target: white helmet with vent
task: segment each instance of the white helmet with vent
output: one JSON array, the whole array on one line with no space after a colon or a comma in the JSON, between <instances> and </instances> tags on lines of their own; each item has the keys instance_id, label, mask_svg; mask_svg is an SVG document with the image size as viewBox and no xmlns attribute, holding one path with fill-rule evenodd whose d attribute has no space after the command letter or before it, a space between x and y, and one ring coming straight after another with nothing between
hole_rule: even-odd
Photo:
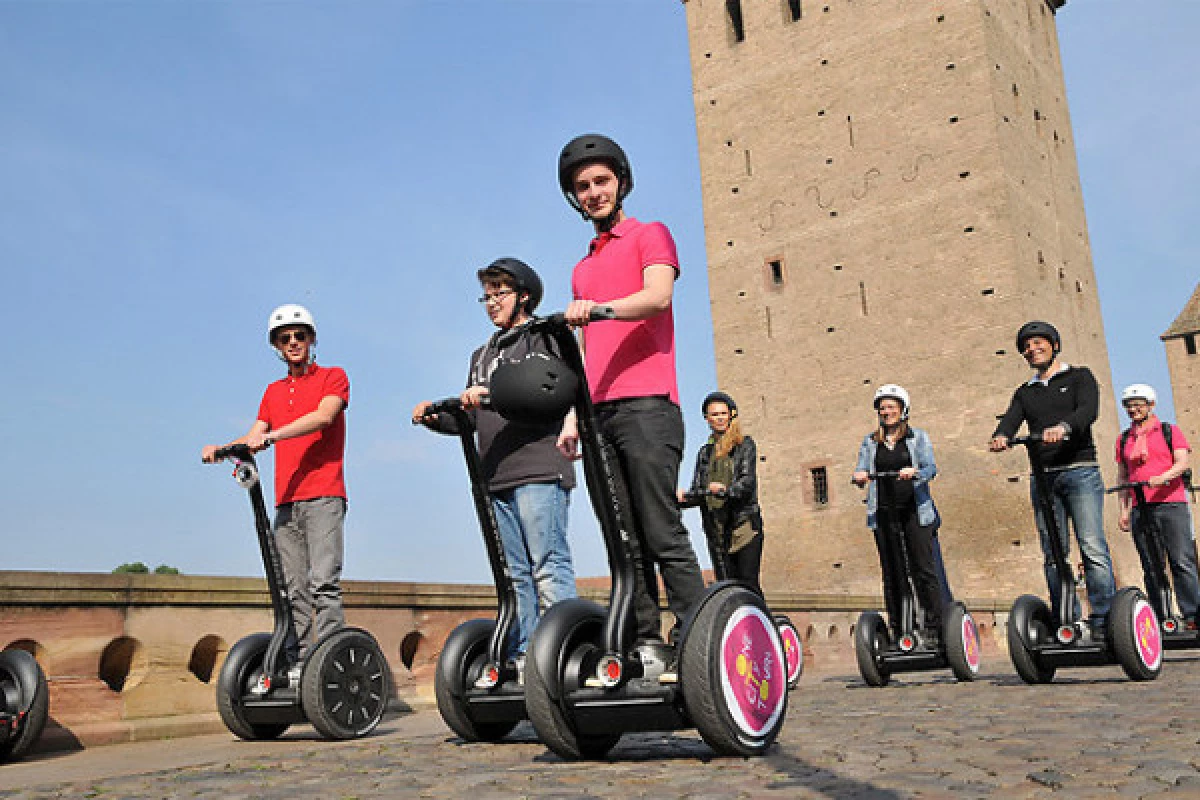
<instances>
[{"instance_id":1,"label":"white helmet with vent","mask_svg":"<svg viewBox=\"0 0 1200 800\"><path fill-rule=\"evenodd\" d=\"M910 400L908 392L901 386L894 384L884 384L875 392L873 404L875 409L878 410L881 400L885 398L892 398L898 400L901 405L901 420L908 420L910 409Z\"/></svg>"}]
</instances>

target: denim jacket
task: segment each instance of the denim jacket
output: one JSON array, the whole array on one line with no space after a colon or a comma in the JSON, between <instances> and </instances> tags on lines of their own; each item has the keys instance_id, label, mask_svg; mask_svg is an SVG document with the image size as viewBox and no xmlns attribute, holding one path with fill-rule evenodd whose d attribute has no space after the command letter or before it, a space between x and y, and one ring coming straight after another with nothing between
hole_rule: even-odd
<instances>
[{"instance_id":1,"label":"denim jacket","mask_svg":"<svg viewBox=\"0 0 1200 800\"><path fill-rule=\"evenodd\" d=\"M911 427L904 440L912 462L917 470L917 477L912 481L919 525L925 526L941 522L933 500L928 483L936 476L937 472L931 440L924 430ZM869 434L863 439L855 471L873 472L878 445L873 438L873 434ZM877 527L876 513L878 504L876 484L873 480L868 484L867 503L867 526L873 530Z\"/></svg>"}]
</instances>

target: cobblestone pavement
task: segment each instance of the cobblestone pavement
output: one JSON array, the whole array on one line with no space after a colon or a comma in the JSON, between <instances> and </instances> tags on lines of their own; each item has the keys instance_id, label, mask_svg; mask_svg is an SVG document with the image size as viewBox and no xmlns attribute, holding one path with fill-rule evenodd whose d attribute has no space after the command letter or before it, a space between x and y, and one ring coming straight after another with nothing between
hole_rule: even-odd
<instances>
[{"instance_id":1,"label":"cobblestone pavement","mask_svg":"<svg viewBox=\"0 0 1200 800\"><path fill-rule=\"evenodd\" d=\"M328 744L303 727L278 742L243 743L222 735L98 748L78 753L54 754L0 767L0 798L335 798L397 797L482 799L495 797L884 798L1200 797L1200 656L1171 655L1158 682L1128 682L1118 668L1063 670L1052 686L1026 687L994 653L989 671L973 684L956 684L947 672L905 676L885 689L866 688L855 675L807 677L794 693L781 739L765 758L751 760L716 757L694 732L628 735L603 763L564 763L539 744L527 723L501 744L464 744L449 733L434 710L391 717L371 739Z\"/></svg>"}]
</instances>

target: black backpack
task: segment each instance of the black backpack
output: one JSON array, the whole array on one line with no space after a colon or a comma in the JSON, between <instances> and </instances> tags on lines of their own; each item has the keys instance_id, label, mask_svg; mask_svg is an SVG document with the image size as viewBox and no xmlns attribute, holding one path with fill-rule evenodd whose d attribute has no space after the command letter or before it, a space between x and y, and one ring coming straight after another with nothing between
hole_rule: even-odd
<instances>
[{"instance_id":1,"label":"black backpack","mask_svg":"<svg viewBox=\"0 0 1200 800\"><path fill-rule=\"evenodd\" d=\"M1169 452L1173 455L1174 451L1173 444L1173 425L1165 421L1160 421L1161 431ZM1129 470L1128 463L1125 462L1125 456L1126 444L1132 432L1132 427L1121 432L1118 447L1118 451L1128 474ZM1185 488L1189 491L1194 491L1192 484L1192 470L1189 468L1180 474Z\"/></svg>"}]
</instances>

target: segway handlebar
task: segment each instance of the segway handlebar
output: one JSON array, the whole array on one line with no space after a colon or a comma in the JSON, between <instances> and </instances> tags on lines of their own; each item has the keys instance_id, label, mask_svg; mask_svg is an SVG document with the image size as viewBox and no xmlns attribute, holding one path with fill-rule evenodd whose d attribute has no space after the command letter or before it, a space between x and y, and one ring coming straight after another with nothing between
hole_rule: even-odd
<instances>
[{"instance_id":1,"label":"segway handlebar","mask_svg":"<svg viewBox=\"0 0 1200 800\"><path fill-rule=\"evenodd\" d=\"M1008 445L1023 445L1027 446L1032 443L1038 443L1044 440L1040 433L1031 433L1024 436L1019 436L1008 439ZM1064 436L1062 440L1066 441L1070 439L1070 434Z\"/></svg>"},{"instance_id":2,"label":"segway handlebar","mask_svg":"<svg viewBox=\"0 0 1200 800\"><path fill-rule=\"evenodd\" d=\"M535 317L526 324L506 332L497 339L497 347L504 347L511 344L524 333L528 331L551 327L562 327L566 325L565 312L555 312L543 317ZM616 319L615 311L609 306L597 305L591 311L589 317L590 321L603 321Z\"/></svg>"},{"instance_id":3,"label":"segway handlebar","mask_svg":"<svg viewBox=\"0 0 1200 800\"><path fill-rule=\"evenodd\" d=\"M240 443L236 443L217 449L213 454L215 459L219 461L230 459L241 461L250 461L254 458L250 449L246 444Z\"/></svg>"},{"instance_id":4,"label":"segway handlebar","mask_svg":"<svg viewBox=\"0 0 1200 800\"><path fill-rule=\"evenodd\" d=\"M684 493L684 499L677 502L678 508L683 509L692 508L698 506L705 498L709 497L724 498L728 497L728 490L715 491L708 489L704 489L699 491L689 491Z\"/></svg>"},{"instance_id":5,"label":"segway handlebar","mask_svg":"<svg viewBox=\"0 0 1200 800\"><path fill-rule=\"evenodd\" d=\"M1125 490L1133 490L1139 488L1143 488L1150 487L1151 484L1147 481L1135 481L1129 482L1121 483L1105 489L1105 493L1113 493Z\"/></svg>"}]
</instances>

